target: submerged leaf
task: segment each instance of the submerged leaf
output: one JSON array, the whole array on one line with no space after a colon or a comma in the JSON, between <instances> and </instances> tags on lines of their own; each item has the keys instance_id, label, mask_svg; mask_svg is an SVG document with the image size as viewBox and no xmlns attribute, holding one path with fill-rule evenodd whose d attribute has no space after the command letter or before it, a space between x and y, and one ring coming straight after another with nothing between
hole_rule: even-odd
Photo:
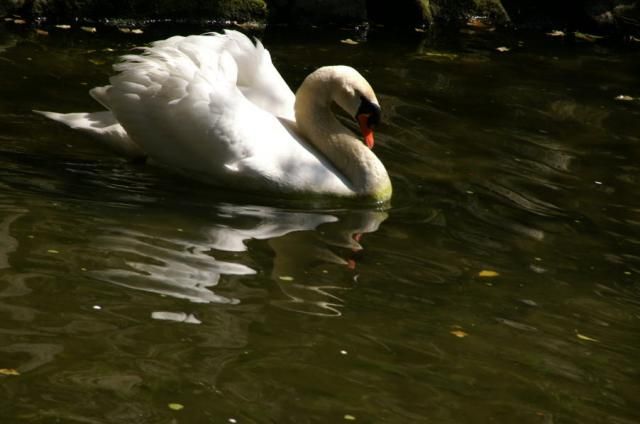
<instances>
[{"instance_id":1,"label":"submerged leaf","mask_svg":"<svg viewBox=\"0 0 640 424\"><path fill-rule=\"evenodd\" d=\"M439 52L431 51L429 52L425 52L424 51L423 56L428 58L441 59L453 60L458 58L458 55L453 53Z\"/></svg>"},{"instance_id":2,"label":"submerged leaf","mask_svg":"<svg viewBox=\"0 0 640 424\"><path fill-rule=\"evenodd\" d=\"M169 403L168 406L171 409L175 411L178 411L183 409L184 407L185 406L179 403Z\"/></svg>"},{"instance_id":3,"label":"submerged leaf","mask_svg":"<svg viewBox=\"0 0 640 424\"><path fill-rule=\"evenodd\" d=\"M454 329L456 330L451 330L450 333L451 334L459 338L463 338L469 335L469 334L464 331L460 329Z\"/></svg>"},{"instance_id":4,"label":"submerged leaf","mask_svg":"<svg viewBox=\"0 0 640 424\"><path fill-rule=\"evenodd\" d=\"M11 376L17 376L21 374L15 369L9 368L0 368L0 375Z\"/></svg>"},{"instance_id":5,"label":"submerged leaf","mask_svg":"<svg viewBox=\"0 0 640 424\"><path fill-rule=\"evenodd\" d=\"M581 334L576 330L576 337L577 335L578 339L588 341L595 342L599 342L599 340L594 338L589 337Z\"/></svg>"},{"instance_id":6,"label":"submerged leaf","mask_svg":"<svg viewBox=\"0 0 640 424\"><path fill-rule=\"evenodd\" d=\"M295 279L291 276L279 276L278 278L283 281L292 281Z\"/></svg>"},{"instance_id":7,"label":"submerged leaf","mask_svg":"<svg viewBox=\"0 0 640 424\"><path fill-rule=\"evenodd\" d=\"M466 23L466 25L475 29L490 31L495 31L495 26L491 25L489 21L480 17L471 17Z\"/></svg>"}]
</instances>

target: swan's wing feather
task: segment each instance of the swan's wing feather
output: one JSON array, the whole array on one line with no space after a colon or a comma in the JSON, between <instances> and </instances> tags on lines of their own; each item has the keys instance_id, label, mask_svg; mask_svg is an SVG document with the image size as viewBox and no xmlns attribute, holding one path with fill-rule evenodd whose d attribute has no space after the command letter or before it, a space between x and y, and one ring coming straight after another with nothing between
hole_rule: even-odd
<instances>
[{"instance_id":1,"label":"swan's wing feather","mask_svg":"<svg viewBox=\"0 0 640 424\"><path fill-rule=\"evenodd\" d=\"M199 49L194 47L193 37L182 38L176 37L156 43L141 55L125 56L115 69L121 72L110 79L111 84L101 98L109 107L130 136L156 161L184 169L216 174L224 174L224 164L236 162L254 153L255 137L245 129L252 118L251 104L245 98L236 85L238 71L236 61L228 52L219 49L224 37L196 36ZM205 54L213 50L219 54Z\"/></svg>"},{"instance_id":2,"label":"swan's wing feather","mask_svg":"<svg viewBox=\"0 0 640 424\"><path fill-rule=\"evenodd\" d=\"M102 142L106 147L127 158L136 159L145 157L144 153L138 145L130 139L127 133L110 111L105 111L89 113L83 112L66 114L54 112L33 110L38 113L48 118L62 123L73 129L81 131L94 137Z\"/></svg>"},{"instance_id":3,"label":"swan's wing feather","mask_svg":"<svg viewBox=\"0 0 640 424\"><path fill-rule=\"evenodd\" d=\"M225 34L228 40L226 47L238 65L237 85L246 98L258 106L276 116L289 119L294 119L294 108L295 96L273 64L269 52L258 39L254 45L249 38L239 32L226 29Z\"/></svg>"},{"instance_id":4,"label":"swan's wing feather","mask_svg":"<svg viewBox=\"0 0 640 424\"><path fill-rule=\"evenodd\" d=\"M110 86L101 86L99 87L95 87L89 91L90 96L104 107L110 110L110 107L108 103L108 98L107 91Z\"/></svg>"}]
</instances>

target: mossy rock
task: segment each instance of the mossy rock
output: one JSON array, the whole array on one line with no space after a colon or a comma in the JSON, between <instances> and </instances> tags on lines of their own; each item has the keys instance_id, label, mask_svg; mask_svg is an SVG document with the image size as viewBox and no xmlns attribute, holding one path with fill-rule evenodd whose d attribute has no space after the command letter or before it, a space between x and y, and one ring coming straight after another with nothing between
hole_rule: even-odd
<instances>
[{"instance_id":1,"label":"mossy rock","mask_svg":"<svg viewBox=\"0 0 640 424\"><path fill-rule=\"evenodd\" d=\"M463 22L474 16L478 16L486 18L497 24L507 24L510 20L509 15L503 6L501 0L420 0L424 3L428 3L433 22L456 23Z\"/></svg>"},{"instance_id":2,"label":"mossy rock","mask_svg":"<svg viewBox=\"0 0 640 424\"><path fill-rule=\"evenodd\" d=\"M509 22L509 17L500 0L396 0L392 2L384 2L372 0L367 3L370 17L374 22L399 26L413 27L422 25L445 24L458 24L465 21L472 16L480 16L485 17L498 24L504 24Z\"/></svg>"},{"instance_id":3,"label":"mossy rock","mask_svg":"<svg viewBox=\"0 0 640 424\"><path fill-rule=\"evenodd\" d=\"M59 18L73 18L77 17L97 19L110 18L129 18L212 19L265 20L267 13L266 3L262 0L196 0L192 1L178 0L31 0L0 0L0 11L4 10L4 13L17 13L27 16L43 16Z\"/></svg>"}]
</instances>

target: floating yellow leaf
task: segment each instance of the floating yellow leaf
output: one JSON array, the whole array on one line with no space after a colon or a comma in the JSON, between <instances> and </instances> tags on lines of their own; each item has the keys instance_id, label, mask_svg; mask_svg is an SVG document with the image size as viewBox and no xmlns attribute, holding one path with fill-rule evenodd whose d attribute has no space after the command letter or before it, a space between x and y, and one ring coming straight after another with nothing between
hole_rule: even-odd
<instances>
[{"instance_id":1,"label":"floating yellow leaf","mask_svg":"<svg viewBox=\"0 0 640 424\"><path fill-rule=\"evenodd\" d=\"M619 95L615 97L615 100L620 101L633 101L634 99L634 98L628 95Z\"/></svg>"},{"instance_id":2,"label":"floating yellow leaf","mask_svg":"<svg viewBox=\"0 0 640 424\"><path fill-rule=\"evenodd\" d=\"M9 368L0 368L0 375L11 376L17 376L21 374L15 369Z\"/></svg>"},{"instance_id":3,"label":"floating yellow leaf","mask_svg":"<svg viewBox=\"0 0 640 424\"><path fill-rule=\"evenodd\" d=\"M351 421L355 421L356 419L356 417L352 415L348 414L345 414L344 417L345 420Z\"/></svg>"},{"instance_id":4,"label":"floating yellow leaf","mask_svg":"<svg viewBox=\"0 0 640 424\"><path fill-rule=\"evenodd\" d=\"M96 33L97 31L98 30L94 27L82 26L81 29L82 30L89 33Z\"/></svg>"},{"instance_id":5,"label":"floating yellow leaf","mask_svg":"<svg viewBox=\"0 0 640 424\"><path fill-rule=\"evenodd\" d=\"M132 28L131 33L136 34L142 34L143 32L143 30L142 29L138 29L136 28L137 29L133 29Z\"/></svg>"},{"instance_id":6,"label":"floating yellow leaf","mask_svg":"<svg viewBox=\"0 0 640 424\"><path fill-rule=\"evenodd\" d=\"M60 25L55 25L56 28L60 29L67 30L71 28L71 26L67 24L58 24Z\"/></svg>"},{"instance_id":7,"label":"floating yellow leaf","mask_svg":"<svg viewBox=\"0 0 640 424\"><path fill-rule=\"evenodd\" d=\"M49 249L48 248L47 253L54 254L56 254L61 253L57 250L53 249Z\"/></svg>"},{"instance_id":8,"label":"floating yellow leaf","mask_svg":"<svg viewBox=\"0 0 640 424\"><path fill-rule=\"evenodd\" d=\"M469 335L464 331L459 329L455 329L455 330L450 331L450 335L451 334L459 338L463 338Z\"/></svg>"},{"instance_id":9,"label":"floating yellow leaf","mask_svg":"<svg viewBox=\"0 0 640 424\"><path fill-rule=\"evenodd\" d=\"M183 409L184 407L185 406L179 403L169 403L168 406L171 409L175 411L178 411Z\"/></svg>"},{"instance_id":10,"label":"floating yellow leaf","mask_svg":"<svg viewBox=\"0 0 640 424\"><path fill-rule=\"evenodd\" d=\"M495 271L491 270L481 270L478 274L479 277L486 278L491 278L499 276L499 273Z\"/></svg>"},{"instance_id":11,"label":"floating yellow leaf","mask_svg":"<svg viewBox=\"0 0 640 424\"><path fill-rule=\"evenodd\" d=\"M499 46L501 47L497 47L496 50L497 51L502 53L510 51L510 48L509 48L505 46Z\"/></svg>"},{"instance_id":12,"label":"floating yellow leaf","mask_svg":"<svg viewBox=\"0 0 640 424\"><path fill-rule=\"evenodd\" d=\"M283 281L293 281L294 279L293 277L289 276L279 276L279 279Z\"/></svg>"},{"instance_id":13,"label":"floating yellow leaf","mask_svg":"<svg viewBox=\"0 0 640 424\"><path fill-rule=\"evenodd\" d=\"M599 342L599 340L594 338L589 337L581 334L576 331L576 336L579 338L577 339L594 342Z\"/></svg>"},{"instance_id":14,"label":"floating yellow leaf","mask_svg":"<svg viewBox=\"0 0 640 424\"><path fill-rule=\"evenodd\" d=\"M353 40L349 38L347 39L341 40L340 42L344 44L351 45L355 45L360 44L356 41Z\"/></svg>"}]
</instances>

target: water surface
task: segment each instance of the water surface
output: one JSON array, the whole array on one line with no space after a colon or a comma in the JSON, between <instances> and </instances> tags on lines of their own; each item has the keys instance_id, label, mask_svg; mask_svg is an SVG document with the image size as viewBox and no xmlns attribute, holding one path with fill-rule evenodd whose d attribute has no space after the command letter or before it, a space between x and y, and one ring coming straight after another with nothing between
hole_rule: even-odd
<instances>
[{"instance_id":1,"label":"water surface","mask_svg":"<svg viewBox=\"0 0 640 424\"><path fill-rule=\"evenodd\" d=\"M618 95L640 97L637 47L565 42L540 36L504 37L493 34L461 34L454 37L372 35L367 42L354 45L340 43L349 33L293 35L267 32L264 39L285 79L294 87L316 66L341 62L358 68L373 85L383 106L385 123L377 131L376 150L391 174L396 194L388 210L337 206L305 207L212 189L148 166L132 165L111 155L86 137L31 113L32 108L68 112L98 110L86 90L107 83L112 61L145 38L0 32L0 368L20 374L0 376L0 421L34 423L187 423L216 422L261 423L408 422L637 423L640 419L637 401L640 390L640 208L639 185L640 102L615 100ZM502 54L494 49L503 44L512 50Z\"/></svg>"}]
</instances>

